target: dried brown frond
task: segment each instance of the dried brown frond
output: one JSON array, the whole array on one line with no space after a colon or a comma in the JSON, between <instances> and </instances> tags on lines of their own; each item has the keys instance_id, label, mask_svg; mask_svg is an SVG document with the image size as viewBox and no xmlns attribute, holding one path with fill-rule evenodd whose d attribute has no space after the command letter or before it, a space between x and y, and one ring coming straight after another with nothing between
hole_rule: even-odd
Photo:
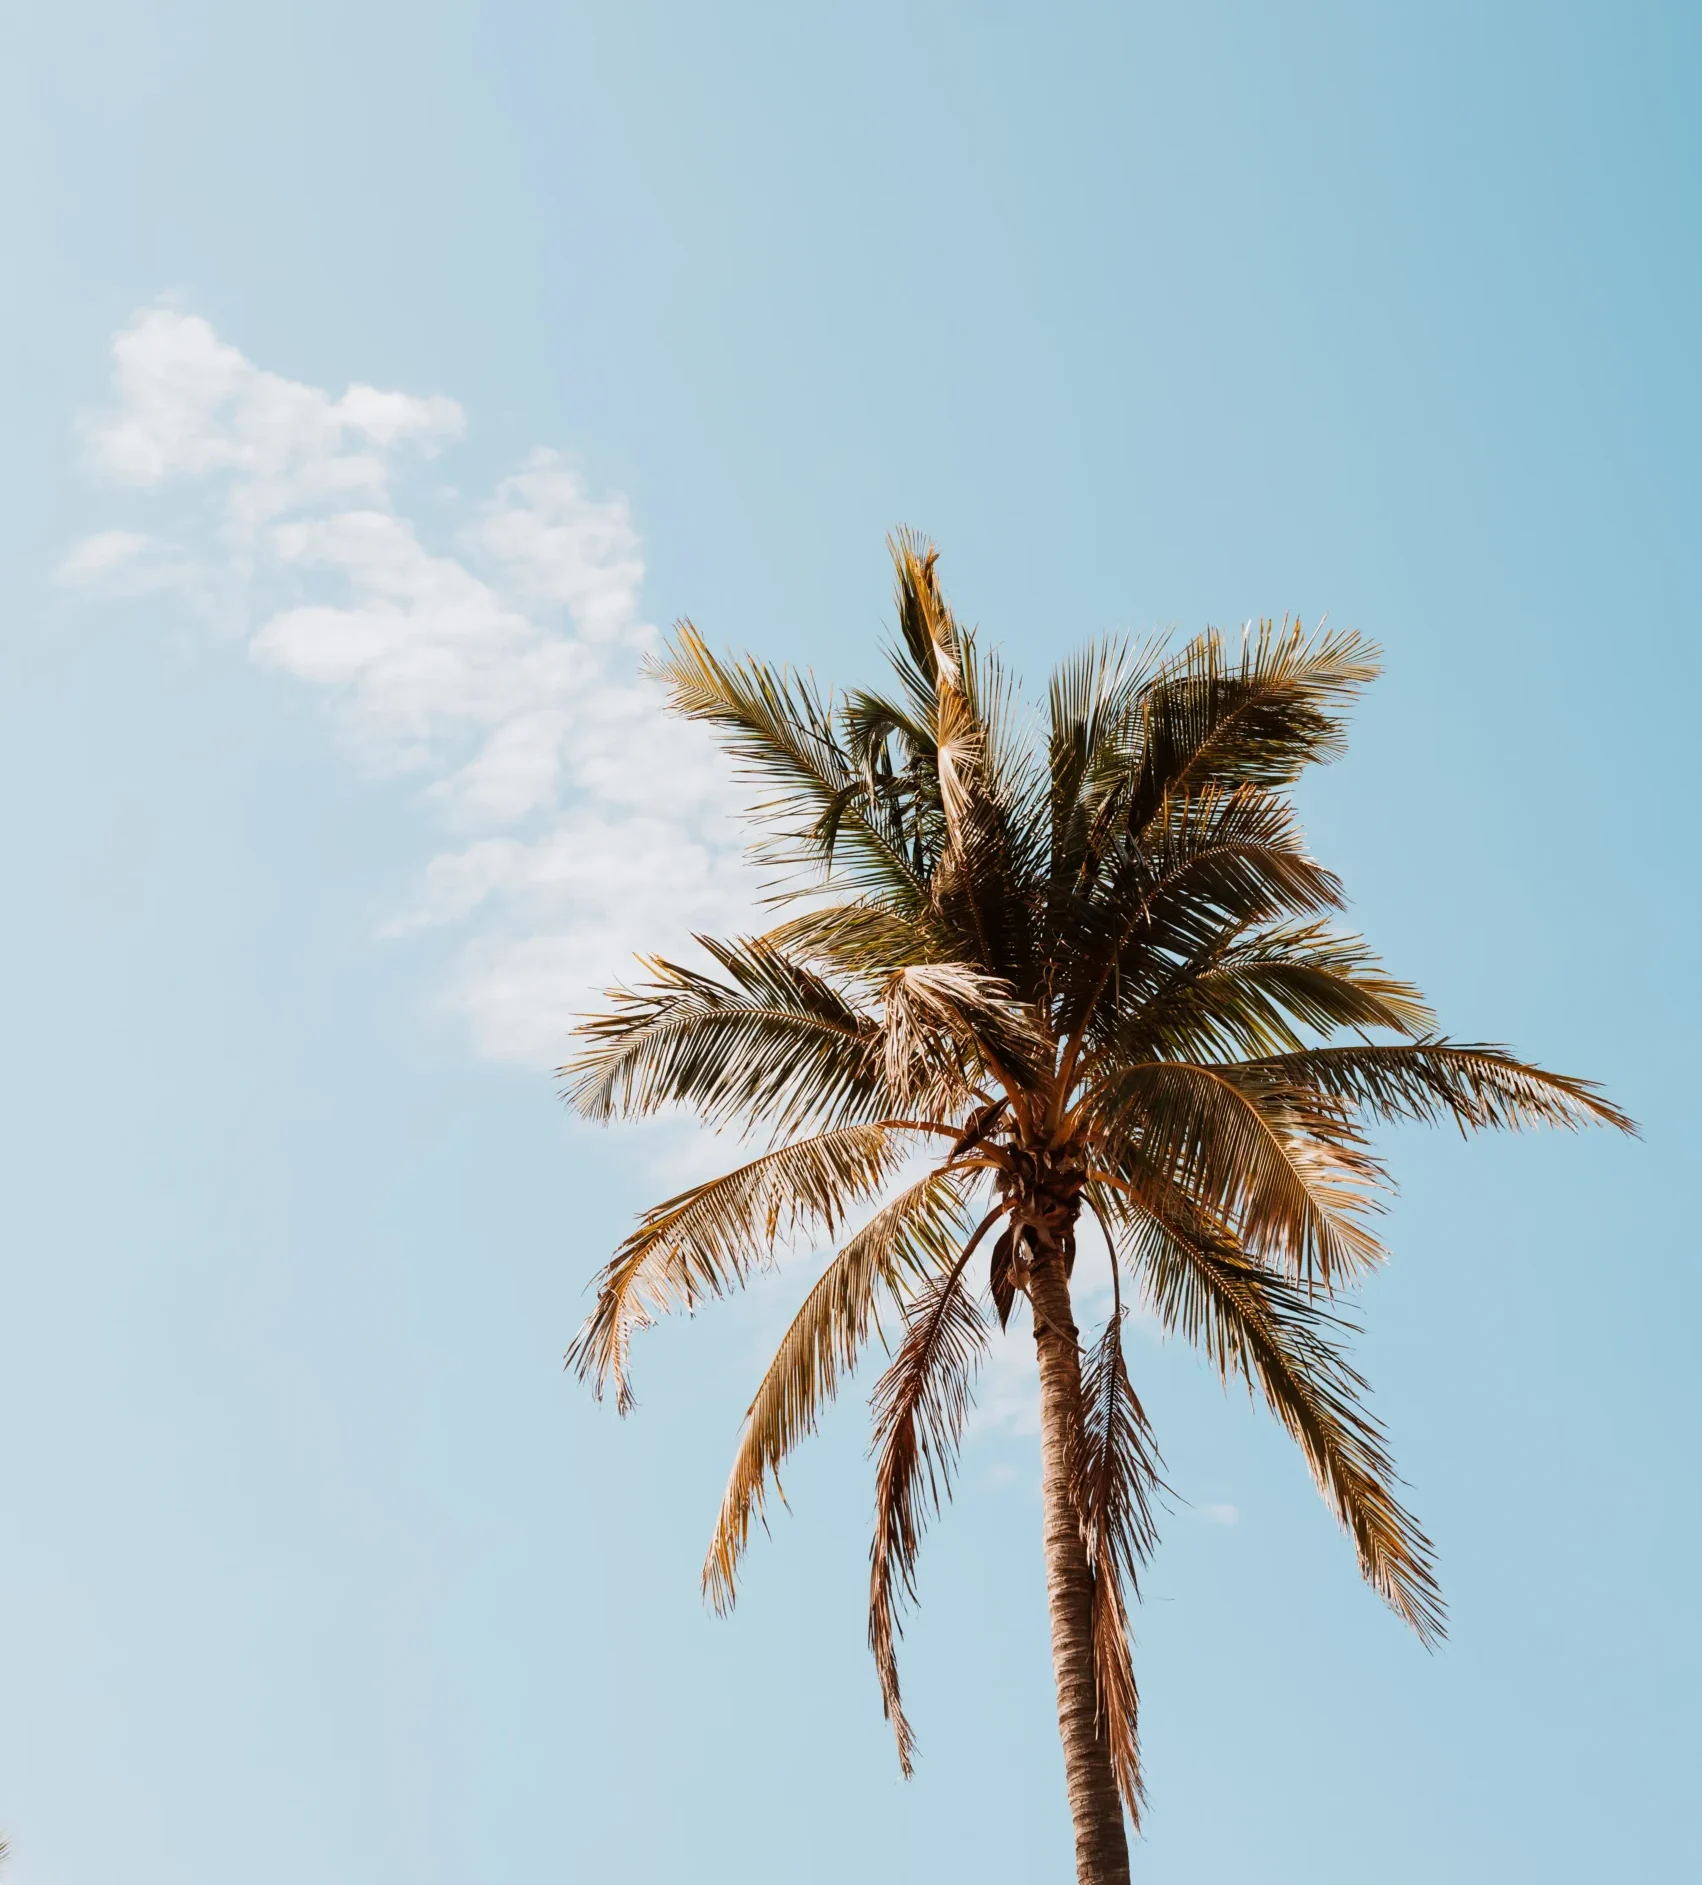
<instances>
[{"instance_id":1,"label":"dried brown frond","mask_svg":"<svg viewBox=\"0 0 1702 1885\"><path fill-rule=\"evenodd\" d=\"M850 1210L875 1198L896 1172L908 1149L905 1135L882 1125L853 1125L781 1147L651 1209L597 1277L595 1305L568 1352L567 1363L600 1394L612 1377L622 1414L633 1407L628 1361L631 1334L663 1315L736 1289L781 1240L809 1227L831 1235Z\"/></svg>"},{"instance_id":2,"label":"dried brown frond","mask_svg":"<svg viewBox=\"0 0 1702 1885\"><path fill-rule=\"evenodd\" d=\"M723 1615L734 1606L736 1572L754 1523L762 1520L767 1486L780 1490L779 1465L801 1439L813 1431L824 1405L834 1397L840 1378L855 1366L882 1298L896 1296L905 1285L949 1266L961 1241L959 1214L966 1176L940 1167L889 1201L834 1257L797 1312L750 1405L703 1572L704 1594Z\"/></svg>"},{"instance_id":3,"label":"dried brown frond","mask_svg":"<svg viewBox=\"0 0 1702 1885\"><path fill-rule=\"evenodd\" d=\"M1161 1461L1147 1418L1130 1380L1122 1347L1123 1310L1114 1314L1086 1359L1082 1370L1083 1432L1071 1471L1071 1486L1094 1579L1093 1636L1100 1728L1109 1749L1124 1803L1133 1823L1139 1827L1143 1798L1137 1722L1138 1698L1127 1625L1128 1604L1138 1597L1138 1577L1156 1545L1155 1502L1162 1490Z\"/></svg>"},{"instance_id":4,"label":"dried brown frond","mask_svg":"<svg viewBox=\"0 0 1702 1885\"><path fill-rule=\"evenodd\" d=\"M896 1655L900 1608L915 1596L915 1568L922 1531L947 1497L977 1367L988 1336L978 1300L964 1285L968 1251L961 1260L918 1290L906 1309L904 1336L895 1357L873 1390L874 1454L877 1460L875 1528L871 1548L869 1639L879 1675L885 1713L893 1725L901 1767L907 1778L913 1770L914 1737L902 1709Z\"/></svg>"},{"instance_id":5,"label":"dried brown frond","mask_svg":"<svg viewBox=\"0 0 1702 1885\"><path fill-rule=\"evenodd\" d=\"M968 1104L983 1084L1033 1083L1050 1058L1050 1042L1030 1011L1014 999L1007 983L965 962L951 962L903 968L888 978L883 994L884 1080L895 1105L906 1108L927 1099L950 1106Z\"/></svg>"}]
</instances>

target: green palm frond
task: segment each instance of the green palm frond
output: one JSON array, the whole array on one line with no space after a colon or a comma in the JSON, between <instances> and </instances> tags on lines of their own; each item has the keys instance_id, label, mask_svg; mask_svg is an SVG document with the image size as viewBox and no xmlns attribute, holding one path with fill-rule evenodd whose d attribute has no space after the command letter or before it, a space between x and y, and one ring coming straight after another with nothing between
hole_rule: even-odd
<instances>
[{"instance_id":1,"label":"green palm frond","mask_svg":"<svg viewBox=\"0 0 1702 1885\"><path fill-rule=\"evenodd\" d=\"M899 907L917 907L926 901L926 884L905 851L902 836L869 800L835 730L831 703L822 699L808 680L755 661L725 662L716 657L689 622L678 624L672 644L650 663L650 672L667 686L671 706L684 717L713 726L721 735L742 777L771 794L754 804L751 816L771 833L757 853L785 874L804 871L812 883L837 866L842 883L893 899Z\"/></svg>"},{"instance_id":2,"label":"green palm frond","mask_svg":"<svg viewBox=\"0 0 1702 1885\"><path fill-rule=\"evenodd\" d=\"M749 1407L703 1573L703 1589L714 1607L724 1614L734 1607L736 1570L748 1543L753 1523L762 1520L767 1486L780 1490L779 1466L800 1440L813 1431L824 1405L834 1397L840 1378L855 1366L883 1297L896 1297L904 1285L948 1267L962 1243L960 1213L966 1177L948 1168L935 1169L890 1201L834 1257L797 1312Z\"/></svg>"},{"instance_id":3,"label":"green palm frond","mask_svg":"<svg viewBox=\"0 0 1702 1885\"><path fill-rule=\"evenodd\" d=\"M1572 1129L1603 1123L1634 1134L1634 1121L1604 1098L1594 1083L1547 1072L1516 1059L1504 1047L1436 1040L1317 1048L1246 1063L1243 1070L1256 1079L1324 1094L1384 1119L1413 1119L1432 1123L1450 1120L1464 1129L1510 1129L1543 1125Z\"/></svg>"},{"instance_id":4,"label":"green palm frond","mask_svg":"<svg viewBox=\"0 0 1702 1885\"><path fill-rule=\"evenodd\" d=\"M946 963L956 959L950 938L927 911L903 916L876 902L860 900L820 905L781 922L765 933L763 941L806 965L823 969L856 989L867 1001L875 1002L891 975L901 969Z\"/></svg>"},{"instance_id":5,"label":"green palm frond","mask_svg":"<svg viewBox=\"0 0 1702 1885\"><path fill-rule=\"evenodd\" d=\"M1333 1288L1382 1260L1383 1249L1362 1221L1383 1181L1382 1167L1371 1157L1345 1106L1252 1067L1153 1061L1124 1069L1109 1080L1100 1102L1109 1127L1104 1148L1114 1173L1137 1183L1160 1182L1233 1226L1239 1240L1310 1287Z\"/></svg>"},{"instance_id":6,"label":"green palm frond","mask_svg":"<svg viewBox=\"0 0 1702 1885\"><path fill-rule=\"evenodd\" d=\"M612 1378L623 1414L633 1406L628 1365L630 1336L663 1315L736 1290L781 1241L809 1229L832 1235L851 1210L874 1199L893 1177L909 1148L904 1133L879 1124L842 1127L780 1147L651 1209L597 1277L594 1307L568 1351L568 1364L600 1394Z\"/></svg>"},{"instance_id":7,"label":"green palm frond","mask_svg":"<svg viewBox=\"0 0 1702 1885\"><path fill-rule=\"evenodd\" d=\"M610 990L611 1011L588 1020L579 1030L586 1047L561 1071L571 1103L588 1119L649 1115L673 1106L688 1106L709 1122L768 1120L782 1131L879 1115L885 1106L878 1020L849 1001L843 991L765 937L726 942L700 936L699 943L727 975L725 981L659 958L647 963L652 979L638 988Z\"/></svg>"},{"instance_id":8,"label":"green palm frond","mask_svg":"<svg viewBox=\"0 0 1702 1885\"><path fill-rule=\"evenodd\" d=\"M1142 691L1160 667L1161 642L1137 650L1120 641L1091 645L1055 668L1050 684L1047 762L1049 801L1046 823L1050 842L1049 872L1053 896L1066 893L1091 873L1090 850L1108 785L1113 790L1126 769L1118 765Z\"/></svg>"},{"instance_id":9,"label":"green palm frond","mask_svg":"<svg viewBox=\"0 0 1702 1885\"><path fill-rule=\"evenodd\" d=\"M920 882L929 879L944 841L945 829L938 788L936 747L931 719L919 720L904 706L876 693L857 689L846 696L838 717L847 758L858 776L866 804L902 848Z\"/></svg>"},{"instance_id":10,"label":"green palm frond","mask_svg":"<svg viewBox=\"0 0 1702 1885\"><path fill-rule=\"evenodd\" d=\"M1310 764L1332 760L1345 749L1342 709L1379 671L1378 649L1356 634L1331 632L1307 639L1298 621L1281 627L1267 621L1244 640L1238 657L1227 652L1222 637L1212 630L1188 643L1143 694L1139 718L1127 737L1125 828L1142 833L1168 800L1211 784L1286 787Z\"/></svg>"},{"instance_id":11,"label":"green palm frond","mask_svg":"<svg viewBox=\"0 0 1702 1885\"><path fill-rule=\"evenodd\" d=\"M1122 847L1107 861L1102 882L1078 892L1069 949L1060 951L1054 980L1061 1031L1073 1036L1088 1030L1101 1032L1153 994L1174 963L1189 961L1254 927L1282 918L1312 917L1341 905L1340 882L1304 852L1291 807L1259 787L1230 789L1209 788L1172 802L1141 844Z\"/></svg>"},{"instance_id":12,"label":"green palm frond","mask_svg":"<svg viewBox=\"0 0 1702 1885\"><path fill-rule=\"evenodd\" d=\"M1127 1057L1208 1060L1255 1057L1300 1051L1305 1045L1300 1029L1323 1035L1346 1029L1423 1037L1435 1027L1435 1016L1415 987L1387 974L1359 937L1339 934L1321 923L1279 926L1242 940L1231 930L1170 975L1138 1009L1119 1020L1116 1049Z\"/></svg>"}]
</instances>

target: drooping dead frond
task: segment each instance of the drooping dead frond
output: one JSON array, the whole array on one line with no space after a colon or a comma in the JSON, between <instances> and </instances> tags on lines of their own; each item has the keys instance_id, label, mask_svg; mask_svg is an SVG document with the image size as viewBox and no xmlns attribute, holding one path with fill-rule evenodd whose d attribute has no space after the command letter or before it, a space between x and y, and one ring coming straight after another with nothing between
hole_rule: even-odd
<instances>
[{"instance_id":1,"label":"drooping dead frond","mask_svg":"<svg viewBox=\"0 0 1702 1885\"><path fill-rule=\"evenodd\" d=\"M896 1295L906 1283L948 1268L961 1241L959 1211L965 1176L942 1167L931 1172L888 1203L834 1257L796 1314L750 1405L703 1572L703 1591L723 1615L733 1607L737 1569L755 1521L761 1520L768 1484L779 1490L779 1465L814 1427L825 1404L834 1397L840 1377L855 1366L882 1296Z\"/></svg>"},{"instance_id":2,"label":"drooping dead frond","mask_svg":"<svg viewBox=\"0 0 1702 1885\"><path fill-rule=\"evenodd\" d=\"M833 1233L848 1211L878 1195L906 1155L906 1136L880 1124L838 1128L779 1148L651 1209L599 1274L594 1308L568 1351L567 1362L600 1393L612 1377L623 1414L633 1406L627 1359L631 1335L664 1314L737 1289L780 1240L808 1227Z\"/></svg>"},{"instance_id":3,"label":"drooping dead frond","mask_svg":"<svg viewBox=\"0 0 1702 1885\"><path fill-rule=\"evenodd\" d=\"M1007 1224L993 1245L989 1262L989 1287L1001 1331L1008 1328L1018 1293L1017 1277L1019 1264L1030 1261L1030 1232L1026 1226Z\"/></svg>"},{"instance_id":4,"label":"drooping dead frond","mask_svg":"<svg viewBox=\"0 0 1702 1885\"><path fill-rule=\"evenodd\" d=\"M1128 1604L1138 1596L1138 1577L1156 1545L1154 1501L1162 1488L1161 1461L1144 1411L1130 1381L1122 1348L1123 1310L1112 1315L1082 1369L1083 1432L1072 1466L1071 1486L1094 1579L1092 1622L1099 1718L1127 1811L1138 1828L1143 1800L1137 1721L1138 1699L1127 1626Z\"/></svg>"},{"instance_id":5,"label":"drooping dead frond","mask_svg":"<svg viewBox=\"0 0 1702 1885\"><path fill-rule=\"evenodd\" d=\"M884 1077L896 1104L909 1105L916 1097L943 1092L969 1100L984 1082L1006 1085L1033 1081L1050 1057L1050 1043L1029 1010L1013 998L1007 985L968 963L944 963L904 968L889 978L883 991Z\"/></svg>"},{"instance_id":6,"label":"drooping dead frond","mask_svg":"<svg viewBox=\"0 0 1702 1885\"><path fill-rule=\"evenodd\" d=\"M912 1773L914 1740L902 1707L896 1659L899 1608L915 1596L915 1568L922 1531L947 1497L977 1367L988 1336L978 1300L964 1285L968 1251L960 1261L917 1292L906 1311L905 1332L896 1356L873 1390L874 1453L877 1460L875 1529L871 1547L869 1639L879 1675L885 1713L893 1725L901 1768L907 1778Z\"/></svg>"}]
</instances>

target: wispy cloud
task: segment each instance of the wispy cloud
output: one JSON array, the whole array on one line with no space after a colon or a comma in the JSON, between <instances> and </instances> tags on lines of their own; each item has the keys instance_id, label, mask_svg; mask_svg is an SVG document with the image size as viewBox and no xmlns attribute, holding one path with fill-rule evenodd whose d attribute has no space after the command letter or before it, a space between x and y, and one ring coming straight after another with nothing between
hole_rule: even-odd
<instances>
[{"instance_id":1,"label":"wispy cloud","mask_svg":"<svg viewBox=\"0 0 1702 1885\"><path fill-rule=\"evenodd\" d=\"M354 758L373 773L416 777L440 848L424 863L415 900L384 926L390 934L450 924L464 939L446 1003L463 1014L484 1054L535 1065L559 1058L569 1018L628 965L633 949L676 945L692 928L737 926L751 898L724 771L697 731L666 718L636 669L655 632L639 619L642 548L624 498L597 495L560 454L540 449L480 503L451 502L448 520L435 530L404 499L423 465L461 437L465 416L453 400L353 385L340 395L260 369L197 316L160 305L141 311L113 341L113 401L82 428L92 472L147 514L84 538L62 561L61 581L97 596L173 591L213 629L239 632L257 663L324 691Z\"/></svg>"}]
</instances>

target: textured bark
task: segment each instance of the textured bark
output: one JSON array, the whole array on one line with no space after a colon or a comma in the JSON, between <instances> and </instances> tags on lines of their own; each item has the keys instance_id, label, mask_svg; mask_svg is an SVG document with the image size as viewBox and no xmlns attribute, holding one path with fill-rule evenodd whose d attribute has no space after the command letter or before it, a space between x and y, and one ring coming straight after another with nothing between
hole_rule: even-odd
<instances>
[{"instance_id":1,"label":"textured bark","mask_svg":"<svg viewBox=\"0 0 1702 1885\"><path fill-rule=\"evenodd\" d=\"M1071 1459L1081 1435L1083 1415L1078 1334L1073 1318L1063 1250L1056 1246L1036 1255L1026 1282L1033 1310L1040 1379L1043 1525L1054 1669L1068 1794L1075 1832L1078 1885L1128 1885L1129 1861L1123 1810L1107 1745L1098 1729L1092 1623L1093 1580L1071 1493Z\"/></svg>"}]
</instances>

